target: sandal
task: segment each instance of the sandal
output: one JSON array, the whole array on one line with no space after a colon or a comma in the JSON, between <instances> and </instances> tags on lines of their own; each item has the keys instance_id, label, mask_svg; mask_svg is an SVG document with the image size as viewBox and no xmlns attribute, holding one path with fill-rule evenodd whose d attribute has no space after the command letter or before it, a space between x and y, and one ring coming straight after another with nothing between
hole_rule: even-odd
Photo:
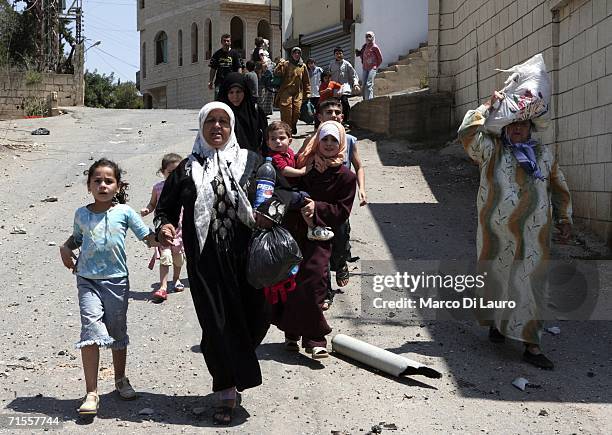
<instances>
[{"instance_id":1,"label":"sandal","mask_svg":"<svg viewBox=\"0 0 612 435\"><path fill-rule=\"evenodd\" d=\"M528 363L545 370L554 370L554 363L549 359L542 353L535 354L531 352L526 348L523 354L523 360Z\"/></svg>"},{"instance_id":2,"label":"sandal","mask_svg":"<svg viewBox=\"0 0 612 435\"><path fill-rule=\"evenodd\" d=\"M180 281L177 281L174 286L174 291L175 293L184 291L185 287Z\"/></svg>"},{"instance_id":3,"label":"sandal","mask_svg":"<svg viewBox=\"0 0 612 435\"><path fill-rule=\"evenodd\" d=\"M216 425L227 425L231 424L234 410L235 406L220 406L215 409L213 416L213 423Z\"/></svg>"},{"instance_id":4,"label":"sandal","mask_svg":"<svg viewBox=\"0 0 612 435\"><path fill-rule=\"evenodd\" d=\"M347 264L345 263L336 273L336 282L339 287L343 287L347 285L349 282L349 278L350 276Z\"/></svg>"},{"instance_id":5,"label":"sandal","mask_svg":"<svg viewBox=\"0 0 612 435\"><path fill-rule=\"evenodd\" d=\"M332 300L330 299L325 299L321 307L322 309L322 311L328 311L332 304Z\"/></svg>"},{"instance_id":6,"label":"sandal","mask_svg":"<svg viewBox=\"0 0 612 435\"><path fill-rule=\"evenodd\" d=\"M235 399L222 400L220 401L221 405L216 408L213 414L213 423L216 425L229 425L232 423L233 413L236 408L240 405L241 401L241 394L237 392Z\"/></svg>"},{"instance_id":7,"label":"sandal","mask_svg":"<svg viewBox=\"0 0 612 435\"><path fill-rule=\"evenodd\" d=\"M312 354L312 358L314 359L318 359L325 358L329 356L329 354L326 348L324 347L316 346L312 348L307 348L305 349L306 353Z\"/></svg>"},{"instance_id":8,"label":"sandal","mask_svg":"<svg viewBox=\"0 0 612 435\"><path fill-rule=\"evenodd\" d=\"M81 415L96 415L99 408L99 395L95 392L88 392L84 398L82 403L77 412Z\"/></svg>"}]
</instances>

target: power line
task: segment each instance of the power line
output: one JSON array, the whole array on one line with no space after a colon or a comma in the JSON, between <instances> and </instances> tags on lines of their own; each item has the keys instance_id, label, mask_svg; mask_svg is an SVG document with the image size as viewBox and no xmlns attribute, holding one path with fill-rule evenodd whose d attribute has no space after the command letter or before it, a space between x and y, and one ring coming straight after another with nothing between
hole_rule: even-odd
<instances>
[{"instance_id":1,"label":"power line","mask_svg":"<svg viewBox=\"0 0 612 435\"><path fill-rule=\"evenodd\" d=\"M141 68L139 67L129 63L105 51L98 47L98 49L99 51L124 63L127 65L137 69Z\"/></svg>"},{"instance_id":2,"label":"power line","mask_svg":"<svg viewBox=\"0 0 612 435\"><path fill-rule=\"evenodd\" d=\"M99 57L99 58L110 67L112 72L115 72L127 81L131 81L133 80L127 77L117 68L113 65L112 65L102 56ZM98 50L101 51L103 50Z\"/></svg>"}]
</instances>

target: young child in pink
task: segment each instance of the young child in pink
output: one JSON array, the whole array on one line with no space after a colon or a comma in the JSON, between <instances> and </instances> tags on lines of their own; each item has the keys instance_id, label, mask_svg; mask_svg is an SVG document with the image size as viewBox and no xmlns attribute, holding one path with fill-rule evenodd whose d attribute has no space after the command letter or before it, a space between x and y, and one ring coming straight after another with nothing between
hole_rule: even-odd
<instances>
[{"instance_id":1,"label":"young child in pink","mask_svg":"<svg viewBox=\"0 0 612 435\"><path fill-rule=\"evenodd\" d=\"M293 151L290 147L292 140L292 134L291 127L286 123L282 121L274 121L267 127L267 143L269 151L268 154L272 159L272 163L290 183L294 182L296 177L303 176L312 169L312 164L308 166L298 169L295 168L295 155ZM309 240L318 241L326 241L332 239L334 235L330 228L318 226L309 226L307 236ZM305 200L310 201L309 195L304 193Z\"/></svg>"},{"instance_id":2,"label":"young child in pink","mask_svg":"<svg viewBox=\"0 0 612 435\"><path fill-rule=\"evenodd\" d=\"M160 259L160 287L152 293L152 300L157 303L164 302L167 298L167 284L170 266L173 266L173 286L174 292L183 292L184 286L180 280L180 274L185 258L180 226L179 226L172 248L167 248L157 247L149 264L149 268L153 270L156 259ZM173 153L164 155L159 171L165 179L153 185L151 197L148 205L140 211L143 217L153 212L155 209L163 188L165 181L182 160L180 155Z\"/></svg>"}]
</instances>

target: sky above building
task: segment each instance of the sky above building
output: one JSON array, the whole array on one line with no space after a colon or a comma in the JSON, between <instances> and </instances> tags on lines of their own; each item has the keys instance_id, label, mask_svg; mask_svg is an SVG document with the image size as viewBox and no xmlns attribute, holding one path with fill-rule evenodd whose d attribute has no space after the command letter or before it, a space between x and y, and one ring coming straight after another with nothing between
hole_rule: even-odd
<instances>
[{"instance_id":1,"label":"sky above building","mask_svg":"<svg viewBox=\"0 0 612 435\"><path fill-rule=\"evenodd\" d=\"M136 25L136 17L137 9L136 0L83 0L83 33L86 38L85 68L90 71L96 70L100 73L108 74L113 73L116 80L127 81L136 81L136 73L139 69L139 35ZM91 47L97 40L102 41L99 45ZM72 1L68 0L66 4L70 5Z\"/></svg>"}]
</instances>

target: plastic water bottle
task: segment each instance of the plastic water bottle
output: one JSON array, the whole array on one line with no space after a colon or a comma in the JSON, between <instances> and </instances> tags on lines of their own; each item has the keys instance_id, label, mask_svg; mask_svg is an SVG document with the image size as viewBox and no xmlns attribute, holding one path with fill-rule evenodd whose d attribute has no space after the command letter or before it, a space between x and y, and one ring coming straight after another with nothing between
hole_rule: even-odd
<instances>
[{"instance_id":1,"label":"plastic water bottle","mask_svg":"<svg viewBox=\"0 0 612 435\"><path fill-rule=\"evenodd\" d=\"M255 209L268 199L272 197L275 188L276 172L272 164L272 157L266 157L266 161L258 168L256 175L256 189L255 200L253 205Z\"/></svg>"}]
</instances>

